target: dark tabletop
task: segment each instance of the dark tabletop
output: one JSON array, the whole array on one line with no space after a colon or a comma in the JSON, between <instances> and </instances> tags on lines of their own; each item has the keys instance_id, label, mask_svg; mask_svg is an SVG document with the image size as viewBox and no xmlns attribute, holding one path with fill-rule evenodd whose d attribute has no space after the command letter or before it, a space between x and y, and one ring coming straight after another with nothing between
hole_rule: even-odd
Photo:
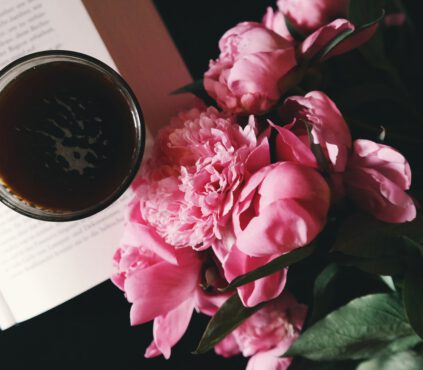
<instances>
[{"instance_id":1,"label":"dark tabletop","mask_svg":"<svg viewBox=\"0 0 423 370\"><path fill-rule=\"evenodd\" d=\"M144 359L143 355L146 348L152 339L152 325L148 324L136 327L129 327L129 306L122 294L111 282L107 281L91 290L39 316L0 333L0 369L9 370L20 369L115 369L119 370L134 369L186 370L195 369L229 369L233 370L244 369L247 361L239 356L229 359L224 359L212 353L204 355L191 355L207 322L206 317L195 314L187 333L173 350L171 359L166 361L162 358ZM241 21L248 20L259 20L268 5L273 5L275 1L260 0L242 1L238 0L184 1L154 0L156 5L194 78L200 78L207 68L209 60L218 56L217 43L222 34L230 27Z\"/></svg>"}]
</instances>

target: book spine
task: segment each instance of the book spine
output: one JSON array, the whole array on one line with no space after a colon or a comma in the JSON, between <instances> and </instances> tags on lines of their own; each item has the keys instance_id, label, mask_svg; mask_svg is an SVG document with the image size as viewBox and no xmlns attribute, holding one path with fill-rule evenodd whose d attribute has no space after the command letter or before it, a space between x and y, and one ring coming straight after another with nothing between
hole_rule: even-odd
<instances>
[{"instance_id":1,"label":"book spine","mask_svg":"<svg viewBox=\"0 0 423 370\"><path fill-rule=\"evenodd\" d=\"M3 295L0 290L0 330L4 330L16 324L17 323L12 312Z\"/></svg>"}]
</instances>

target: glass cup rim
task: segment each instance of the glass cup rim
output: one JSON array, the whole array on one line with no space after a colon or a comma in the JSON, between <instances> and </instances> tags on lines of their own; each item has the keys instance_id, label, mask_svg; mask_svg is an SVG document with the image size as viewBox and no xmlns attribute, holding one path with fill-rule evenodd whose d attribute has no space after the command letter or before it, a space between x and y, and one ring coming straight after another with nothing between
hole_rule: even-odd
<instances>
[{"instance_id":1,"label":"glass cup rim","mask_svg":"<svg viewBox=\"0 0 423 370\"><path fill-rule=\"evenodd\" d=\"M129 172L121 183L107 198L95 205L81 210L59 212L48 211L34 207L20 200L5 190L6 197L0 193L0 201L14 211L34 219L58 222L79 220L95 214L105 209L119 198L128 188L138 172L145 149L146 133L145 123L143 113L135 94L129 85L119 73L105 63L92 56L78 52L66 50L46 50L32 53L19 58L13 61L0 70L0 82L8 73L12 73L14 69L26 63L40 59L41 64L46 64L55 61L48 58L61 58L56 61L68 61L83 64L104 73L111 78L116 86L120 88L129 99L128 106L132 113L136 134L136 140L134 148L133 162Z\"/></svg>"}]
</instances>

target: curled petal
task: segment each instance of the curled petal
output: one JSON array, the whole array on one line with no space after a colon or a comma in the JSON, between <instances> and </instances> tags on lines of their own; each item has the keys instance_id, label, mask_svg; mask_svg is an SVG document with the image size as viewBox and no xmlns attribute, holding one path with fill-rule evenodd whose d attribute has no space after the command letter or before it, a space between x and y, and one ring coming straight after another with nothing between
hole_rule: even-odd
<instances>
[{"instance_id":1,"label":"curled petal","mask_svg":"<svg viewBox=\"0 0 423 370\"><path fill-rule=\"evenodd\" d=\"M356 31L356 27L352 23L345 19L337 19L332 22L320 28L310 35L302 44L300 49L302 56L306 59L311 59L317 56L327 46L338 37L345 33L349 33L347 37L339 43L322 58L321 62L335 56L343 54L357 48L368 41L373 36L377 29L378 25L377 23L365 28Z\"/></svg>"},{"instance_id":2,"label":"curled petal","mask_svg":"<svg viewBox=\"0 0 423 370\"><path fill-rule=\"evenodd\" d=\"M187 299L174 309L166 314L155 318L153 328L154 341L146 351L145 357L155 357L161 354L167 359L169 359L171 354L171 348L178 342L185 332L191 318L194 307L194 303L193 299Z\"/></svg>"},{"instance_id":3,"label":"curled petal","mask_svg":"<svg viewBox=\"0 0 423 370\"><path fill-rule=\"evenodd\" d=\"M354 143L354 151L349 163L344 177L347 193L355 202L358 207L370 213L380 220L385 222L400 223L413 220L416 216L416 207L411 197L405 192L409 187L411 183L411 172L410 167L407 161L399 152L388 146L372 142L368 140L356 140Z\"/></svg>"},{"instance_id":4,"label":"curled petal","mask_svg":"<svg viewBox=\"0 0 423 370\"><path fill-rule=\"evenodd\" d=\"M282 270L237 288L237 290L243 304L248 307L252 307L262 302L270 300L279 296L285 287L286 281L287 269ZM254 270L266 264L278 256L277 255L265 257L254 257L246 255L235 246L233 246L226 258L223 267L226 279L230 282L235 278L246 273ZM262 242L256 240L256 245Z\"/></svg>"},{"instance_id":5,"label":"curled petal","mask_svg":"<svg viewBox=\"0 0 423 370\"><path fill-rule=\"evenodd\" d=\"M292 361L292 358L284 358L280 356L285 352L277 348L271 350L257 353L250 358L247 365L246 370L286 370L290 365Z\"/></svg>"}]
</instances>

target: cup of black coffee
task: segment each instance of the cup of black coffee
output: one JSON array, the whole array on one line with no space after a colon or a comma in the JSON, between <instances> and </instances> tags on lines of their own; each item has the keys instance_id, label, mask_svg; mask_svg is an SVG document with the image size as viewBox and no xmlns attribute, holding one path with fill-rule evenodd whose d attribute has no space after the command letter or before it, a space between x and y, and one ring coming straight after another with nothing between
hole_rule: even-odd
<instances>
[{"instance_id":1,"label":"cup of black coffee","mask_svg":"<svg viewBox=\"0 0 423 370\"><path fill-rule=\"evenodd\" d=\"M127 83L113 70L102 62L83 54L66 51L46 51L26 56L10 64L0 72L0 200L15 211L34 218L50 221L66 221L84 218L105 208L118 198L127 188L138 170L144 149L145 131L142 112L133 93Z\"/></svg>"}]
</instances>

